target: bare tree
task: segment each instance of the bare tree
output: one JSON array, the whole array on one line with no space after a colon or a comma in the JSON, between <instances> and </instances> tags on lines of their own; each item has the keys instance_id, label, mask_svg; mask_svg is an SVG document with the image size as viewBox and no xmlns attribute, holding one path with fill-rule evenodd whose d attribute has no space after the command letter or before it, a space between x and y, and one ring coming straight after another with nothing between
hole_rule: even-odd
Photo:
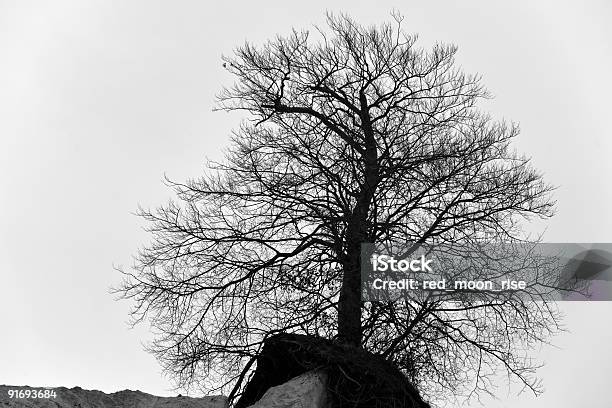
<instances>
[{"instance_id":1,"label":"bare tree","mask_svg":"<svg viewBox=\"0 0 612 408\"><path fill-rule=\"evenodd\" d=\"M527 351L558 329L558 315L548 302L534 302L515 297L483 302L465 298L454 302L444 298L408 299L401 302L363 302L361 296L360 253L362 243L400 240L421 243L459 242L477 238L511 241L524 239L520 220L552 216L551 190L527 158L514 152L509 143L518 133L518 126L494 120L476 107L479 100L489 97L477 76L463 74L454 64L455 46L437 45L427 52L415 46L416 36L405 34L398 15L391 24L363 27L348 17L328 15L328 28L294 32L257 47L248 43L237 49L233 57L224 58L224 66L238 81L219 95L218 110L245 111L247 118L234 134L224 162L211 164L205 176L182 183L170 182L179 199L155 210L141 210L154 240L141 252L118 292L135 301L134 320L149 318L158 335L150 349L182 385L205 379L236 395L252 367L254 359L266 336L283 331L320 335L380 353L400 367L427 392L437 387L454 392L490 392L493 377L501 368L537 393L539 389Z\"/></svg>"}]
</instances>

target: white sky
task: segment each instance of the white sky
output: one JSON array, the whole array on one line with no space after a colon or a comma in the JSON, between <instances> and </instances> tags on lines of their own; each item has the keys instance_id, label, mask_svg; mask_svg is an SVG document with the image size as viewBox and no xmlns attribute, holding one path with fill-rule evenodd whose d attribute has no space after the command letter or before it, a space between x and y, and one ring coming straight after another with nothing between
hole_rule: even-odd
<instances>
[{"instance_id":1,"label":"white sky","mask_svg":"<svg viewBox=\"0 0 612 408\"><path fill-rule=\"evenodd\" d=\"M612 54L612 3L605 1L484 1L308 1L208 2L168 1L0 1L0 385L79 386L109 392L129 387L160 395L174 395L154 358L143 351L141 342L148 340L147 327L127 329L127 302L114 302L107 289L120 280L112 265L129 265L137 248L148 242L140 220L131 214L138 204L154 207L172 197L161 181L164 173L177 180L199 175L205 156L217 158L231 128L237 124L237 116L211 112L214 95L233 80L222 68L220 58L246 39L257 43L275 35L323 21L324 11L346 11L365 24L388 20L391 8L404 13L406 30L420 34L422 46L440 41L459 45L458 62L469 72L479 72L496 99L485 106L494 115L521 122L522 132L516 147L530 155L552 184L558 185L558 214L547 226L547 242L612 242L612 216L608 206L612 199L612 139L610 109ZM547 365L541 372L548 392L536 400L527 396L485 404L491 407L573 407L610 408L612 399L607 389L612 357L611 303L567 304L567 325L572 332L554 340L560 349L543 349Z\"/></svg>"}]
</instances>

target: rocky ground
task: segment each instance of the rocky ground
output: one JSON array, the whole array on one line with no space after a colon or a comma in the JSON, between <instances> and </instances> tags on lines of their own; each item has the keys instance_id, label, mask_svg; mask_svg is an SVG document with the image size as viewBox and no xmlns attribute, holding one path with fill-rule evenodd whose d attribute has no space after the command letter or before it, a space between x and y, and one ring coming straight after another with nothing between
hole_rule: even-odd
<instances>
[{"instance_id":1,"label":"rocky ground","mask_svg":"<svg viewBox=\"0 0 612 408\"><path fill-rule=\"evenodd\" d=\"M222 396L215 396L199 398L193 398L184 396L170 397L160 397L137 391L125 390L108 394L95 390L86 390L79 387L71 388L60 387L54 388L0 385L0 408L10 407L21 408L31 407L36 408L42 407L65 408L166 408L226 408L227 404L226 398ZM30 390L30 398L10 398L9 390L25 391ZM55 391L55 397L44 398L32 398L32 392L35 390L43 396L46 389Z\"/></svg>"}]
</instances>

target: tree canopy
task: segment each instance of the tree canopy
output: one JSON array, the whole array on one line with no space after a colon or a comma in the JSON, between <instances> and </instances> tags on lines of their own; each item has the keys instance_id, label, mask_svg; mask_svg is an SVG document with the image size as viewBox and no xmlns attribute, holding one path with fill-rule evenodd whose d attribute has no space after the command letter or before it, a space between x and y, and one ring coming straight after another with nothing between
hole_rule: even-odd
<instances>
[{"instance_id":1,"label":"tree canopy","mask_svg":"<svg viewBox=\"0 0 612 408\"><path fill-rule=\"evenodd\" d=\"M266 336L285 331L330 337L386 356L426 392L488 392L499 368L537 392L539 388L528 352L530 346L544 340L558 328L556 311L549 303L513 298L486 302L407 299L401 302L364 302L361 297L360 250L362 243L398 240L419 243L462 242L479 238L514 242L525 238L520 223L533 217L547 218L553 214L552 189L532 167L528 158L515 152L510 143L520 130L515 124L498 121L480 110L477 102L489 96L477 76L463 73L454 60L456 46L439 44L426 51L416 46L417 36L406 34L398 15L389 23L365 28L347 16L328 15L326 27L295 31L258 46L246 42L222 62L237 81L219 94L217 109L244 112L245 120L234 132L224 161L210 163L205 175L183 182L170 182L177 199L154 210L141 209L140 215L147 220L153 241L137 256L137 262L118 291L135 302L134 320L149 319L158 335L150 347L168 371L176 375L180 384L203 380L235 395L239 391Z\"/></svg>"}]
</instances>

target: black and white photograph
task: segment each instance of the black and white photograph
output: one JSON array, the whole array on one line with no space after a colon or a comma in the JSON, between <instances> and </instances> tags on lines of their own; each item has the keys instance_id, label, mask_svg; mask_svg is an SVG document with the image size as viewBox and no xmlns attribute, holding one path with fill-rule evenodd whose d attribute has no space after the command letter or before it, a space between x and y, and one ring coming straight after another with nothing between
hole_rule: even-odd
<instances>
[{"instance_id":1,"label":"black and white photograph","mask_svg":"<svg viewBox=\"0 0 612 408\"><path fill-rule=\"evenodd\" d=\"M612 126L612 3L605 0L434 1L241 2L110 0L0 0L0 407L121 408L612 408Z\"/></svg>"}]
</instances>

